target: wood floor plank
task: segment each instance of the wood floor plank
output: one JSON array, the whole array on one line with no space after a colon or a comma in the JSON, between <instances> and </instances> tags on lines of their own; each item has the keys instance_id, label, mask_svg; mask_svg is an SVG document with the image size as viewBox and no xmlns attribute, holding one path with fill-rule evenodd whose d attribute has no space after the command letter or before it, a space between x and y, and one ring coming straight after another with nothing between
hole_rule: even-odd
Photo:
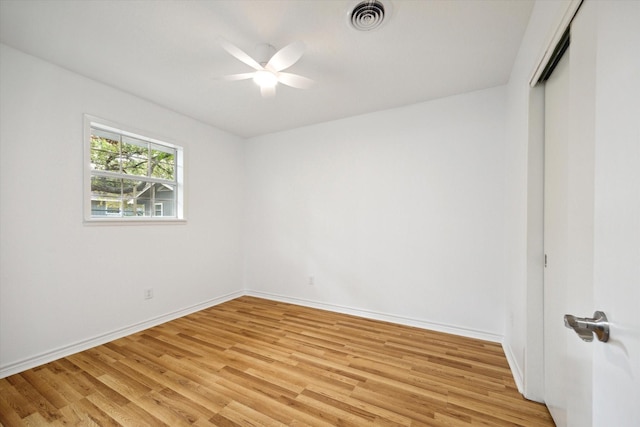
<instances>
[{"instance_id":1,"label":"wood floor plank","mask_svg":"<svg viewBox=\"0 0 640 427\"><path fill-rule=\"evenodd\" d=\"M238 402L232 402L220 412L219 416L234 425L249 426L261 427L262 426L268 427L273 426L273 427L282 425L282 423L250 407L243 405ZM214 421L218 419L217 417L211 419Z\"/></svg>"},{"instance_id":2,"label":"wood floor plank","mask_svg":"<svg viewBox=\"0 0 640 427\"><path fill-rule=\"evenodd\" d=\"M225 379L221 379L217 384L222 392L227 393L234 397L233 401L254 409L265 415L278 421L284 425L289 425L292 421L297 419L303 421L307 418L305 414L298 414L296 410L286 405L282 405L282 403L270 396L265 395L252 389L248 389L241 385Z\"/></svg>"},{"instance_id":3,"label":"wood floor plank","mask_svg":"<svg viewBox=\"0 0 640 427\"><path fill-rule=\"evenodd\" d=\"M544 405L525 400L517 391L507 361L499 344L253 297L245 296L0 380L0 424L7 427L32 425L215 426L350 426L370 425L391 426L554 426Z\"/></svg>"},{"instance_id":4,"label":"wood floor plank","mask_svg":"<svg viewBox=\"0 0 640 427\"><path fill-rule=\"evenodd\" d=\"M0 420L6 417L14 418L14 415L20 418L24 418L37 411L27 396L18 390L6 379L0 379L0 401L3 405L3 409L0 413Z\"/></svg>"},{"instance_id":5,"label":"wood floor plank","mask_svg":"<svg viewBox=\"0 0 640 427\"><path fill-rule=\"evenodd\" d=\"M181 413L177 412L172 408L163 404L163 400L158 398L155 394L143 394L134 401L135 405L156 418L166 425L174 427L189 426L193 423L188 417L184 417Z\"/></svg>"},{"instance_id":6,"label":"wood floor plank","mask_svg":"<svg viewBox=\"0 0 640 427\"><path fill-rule=\"evenodd\" d=\"M439 409L442 405L431 403L422 402L418 404L407 401L400 396L396 395L392 396L388 395L382 390L372 390L371 388L357 387L352 396L353 398L367 403L370 405L379 407L412 420L412 426L414 423L431 425L434 418L435 409Z\"/></svg>"},{"instance_id":7,"label":"wood floor plank","mask_svg":"<svg viewBox=\"0 0 640 427\"><path fill-rule=\"evenodd\" d=\"M339 400L311 391L307 390L297 396L297 400L322 412L331 413L339 420L343 421L347 424L355 425L370 424L374 422L377 417L373 414L356 407L350 405Z\"/></svg>"},{"instance_id":8,"label":"wood floor plank","mask_svg":"<svg viewBox=\"0 0 640 427\"><path fill-rule=\"evenodd\" d=\"M32 417L30 419L38 420L42 419L49 422L53 422L57 419L61 418L60 411L46 399L46 397L40 394L24 377L25 372L14 376L8 380L19 394L25 397L29 404L33 407L34 411L24 418Z\"/></svg>"},{"instance_id":9,"label":"wood floor plank","mask_svg":"<svg viewBox=\"0 0 640 427\"><path fill-rule=\"evenodd\" d=\"M11 425L19 425L22 421L24 417L28 416L31 412L24 410L22 405L27 406L23 401L23 397L19 399L22 401L18 404L13 403L14 397L5 396L0 392L0 425L10 426ZM3 387L3 392L8 391L8 386ZM21 417L21 413L26 414Z\"/></svg>"},{"instance_id":10,"label":"wood floor plank","mask_svg":"<svg viewBox=\"0 0 640 427\"><path fill-rule=\"evenodd\" d=\"M356 411L363 411L372 414L376 416L376 424L380 424L384 425L389 424L399 426L408 426L412 424L412 419L401 415L396 412L387 410L383 408L355 398L351 396L351 392L348 396L337 394L332 390L323 388L312 384L303 393L311 392L325 397L331 400L337 400L356 409Z\"/></svg>"},{"instance_id":11,"label":"wood floor plank","mask_svg":"<svg viewBox=\"0 0 640 427\"><path fill-rule=\"evenodd\" d=\"M86 397L86 399L119 424L124 426L129 425L134 425L141 422L138 419L139 414L130 410L130 407L126 405L118 405L99 393L94 393Z\"/></svg>"},{"instance_id":12,"label":"wood floor plank","mask_svg":"<svg viewBox=\"0 0 640 427\"><path fill-rule=\"evenodd\" d=\"M91 402L85 398L83 398L65 407L62 412L65 418L65 420L59 420L57 421L63 424L67 417L73 416L73 418L79 420L73 424L99 426L111 426L115 427L120 425L119 423Z\"/></svg>"}]
</instances>

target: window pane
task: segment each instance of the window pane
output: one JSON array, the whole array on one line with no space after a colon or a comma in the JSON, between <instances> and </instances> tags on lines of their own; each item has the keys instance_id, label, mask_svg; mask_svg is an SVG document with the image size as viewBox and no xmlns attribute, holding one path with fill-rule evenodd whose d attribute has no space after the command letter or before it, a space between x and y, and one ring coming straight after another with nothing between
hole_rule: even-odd
<instances>
[{"instance_id":1,"label":"window pane","mask_svg":"<svg viewBox=\"0 0 640 427\"><path fill-rule=\"evenodd\" d=\"M148 176L148 164L149 152L148 145L146 142L132 138L126 137L122 137L122 172L129 175L142 176Z\"/></svg>"},{"instance_id":2,"label":"window pane","mask_svg":"<svg viewBox=\"0 0 640 427\"><path fill-rule=\"evenodd\" d=\"M142 216L146 217L155 216L166 216L175 217L175 186L171 186L163 184L144 181L145 180L131 180L123 179L124 216Z\"/></svg>"},{"instance_id":3,"label":"window pane","mask_svg":"<svg viewBox=\"0 0 640 427\"><path fill-rule=\"evenodd\" d=\"M115 141L119 141L121 136L120 135L120 134L103 130L94 128L91 128L91 135L97 137L95 138L100 138ZM115 151L119 151L119 148L118 150Z\"/></svg>"},{"instance_id":4,"label":"window pane","mask_svg":"<svg viewBox=\"0 0 640 427\"><path fill-rule=\"evenodd\" d=\"M127 216L148 217L152 215L150 210L152 205L150 200L146 199L136 198L126 198L124 201L124 215Z\"/></svg>"},{"instance_id":5,"label":"window pane","mask_svg":"<svg viewBox=\"0 0 640 427\"><path fill-rule=\"evenodd\" d=\"M175 180L175 150L165 147L161 147L151 144L151 177L161 178L173 181Z\"/></svg>"},{"instance_id":6,"label":"window pane","mask_svg":"<svg viewBox=\"0 0 640 427\"><path fill-rule=\"evenodd\" d=\"M91 199L91 212L92 216L97 217L121 217L121 199L98 198L100 199Z\"/></svg>"},{"instance_id":7,"label":"window pane","mask_svg":"<svg viewBox=\"0 0 640 427\"><path fill-rule=\"evenodd\" d=\"M162 184L156 186L155 197L155 215L158 216L171 217L175 217L176 215L175 207L176 203L176 197L175 186L171 186Z\"/></svg>"},{"instance_id":8,"label":"window pane","mask_svg":"<svg viewBox=\"0 0 640 427\"><path fill-rule=\"evenodd\" d=\"M139 208L140 207L136 204L134 199L124 199L123 202L123 209L122 216L128 217L133 216L138 216Z\"/></svg>"},{"instance_id":9,"label":"window pane","mask_svg":"<svg viewBox=\"0 0 640 427\"><path fill-rule=\"evenodd\" d=\"M181 148L130 133L110 128L103 130L102 125L91 123L90 128L89 151L90 169L86 169L90 183L90 210L92 218L109 217L117 217L123 219L131 219L135 217L161 217L178 218L177 201L181 199L177 193L178 185L178 165L182 157Z\"/></svg>"},{"instance_id":10,"label":"window pane","mask_svg":"<svg viewBox=\"0 0 640 427\"><path fill-rule=\"evenodd\" d=\"M131 198L131 199L143 197L149 197L149 191L152 185L152 183L140 180L135 180L123 179L123 196L126 198Z\"/></svg>"},{"instance_id":11,"label":"window pane","mask_svg":"<svg viewBox=\"0 0 640 427\"><path fill-rule=\"evenodd\" d=\"M140 139L126 136L122 135L124 136L121 136L123 144L129 145L132 146L137 146L145 150L148 148L149 143L147 141Z\"/></svg>"},{"instance_id":12,"label":"window pane","mask_svg":"<svg viewBox=\"0 0 640 427\"><path fill-rule=\"evenodd\" d=\"M120 198L122 193L122 180L118 178L105 177L97 176L91 176L91 186L92 200L95 197L116 197Z\"/></svg>"},{"instance_id":13,"label":"window pane","mask_svg":"<svg viewBox=\"0 0 640 427\"><path fill-rule=\"evenodd\" d=\"M101 137L92 134L91 139L91 168L97 170L120 171L120 165L119 144L118 140Z\"/></svg>"}]
</instances>

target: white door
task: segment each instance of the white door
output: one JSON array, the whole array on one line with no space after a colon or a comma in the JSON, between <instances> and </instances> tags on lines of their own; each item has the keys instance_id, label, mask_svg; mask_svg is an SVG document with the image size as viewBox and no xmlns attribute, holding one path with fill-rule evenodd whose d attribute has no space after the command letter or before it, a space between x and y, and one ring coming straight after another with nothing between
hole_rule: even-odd
<instances>
[{"instance_id":1,"label":"white door","mask_svg":"<svg viewBox=\"0 0 640 427\"><path fill-rule=\"evenodd\" d=\"M586 343L579 339L574 332L565 328L563 318L566 313L578 313L582 317L593 312L593 279L589 267L593 261L590 257L593 251L593 167L593 141L577 139L573 126L580 118L577 112L588 104L580 104L571 98L572 90L575 86L576 53L579 49L573 42L571 47L564 55L546 84L545 91L545 252L546 261L544 297L545 317L545 401L555 421L558 426L591 426L591 412L588 406L583 410L572 410L572 408L591 401L591 387L592 343ZM582 131L593 128L593 123L583 123Z\"/></svg>"},{"instance_id":2,"label":"white door","mask_svg":"<svg viewBox=\"0 0 640 427\"><path fill-rule=\"evenodd\" d=\"M611 323L611 340L604 345L593 346L593 420L595 426L640 426L640 2L635 1L597 2L599 33L597 50L596 127L595 206L594 298L598 308L606 313Z\"/></svg>"},{"instance_id":3,"label":"white door","mask_svg":"<svg viewBox=\"0 0 640 427\"><path fill-rule=\"evenodd\" d=\"M545 273L545 400L558 426L640 426L640 53L640 1L592 1L586 0L571 27L571 46L547 83L545 90L545 249L548 258ZM582 341L575 332L564 327L563 314L592 317L595 310L604 310L610 323L611 337L607 343Z\"/></svg>"},{"instance_id":4,"label":"white door","mask_svg":"<svg viewBox=\"0 0 640 427\"><path fill-rule=\"evenodd\" d=\"M569 354L567 350L567 334L560 326L559 320L567 310L568 298L565 289L568 275L564 267L568 256L566 230L568 219L566 213L566 163L568 156L568 146L569 52L566 52L546 84L545 89L545 194L544 240L545 250L544 301L544 334L545 402L557 425L562 426L567 425L566 414L567 401L565 391L561 385L565 382L564 371Z\"/></svg>"}]
</instances>

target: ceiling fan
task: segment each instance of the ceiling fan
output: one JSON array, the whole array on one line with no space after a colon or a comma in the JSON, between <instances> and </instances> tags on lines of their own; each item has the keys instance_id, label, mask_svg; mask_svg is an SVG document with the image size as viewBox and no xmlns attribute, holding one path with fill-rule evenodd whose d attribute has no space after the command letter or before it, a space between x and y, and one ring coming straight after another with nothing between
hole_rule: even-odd
<instances>
[{"instance_id":1,"label":"ceiling fan","mask_svg":"<svg viewBox=\"0 0 640 427\"><path fill-rule=\"evenodd\" d=\"M307 78L296 74L281 72L290 67L298 61L304 53L305 45L300 41L291 43L278 51L270 44L261 44L256 47L256 60L240 49L224 39L219 40L222 47L230 54L237 59L256 70L252 72L223 76L222 79L230 81L253 79L256 84L260 87L261 95L264 97L274 96L276 91L276 84L281 83L294 88L305 89L313 85L313 80Z\"/></svg>"}]
</instances>

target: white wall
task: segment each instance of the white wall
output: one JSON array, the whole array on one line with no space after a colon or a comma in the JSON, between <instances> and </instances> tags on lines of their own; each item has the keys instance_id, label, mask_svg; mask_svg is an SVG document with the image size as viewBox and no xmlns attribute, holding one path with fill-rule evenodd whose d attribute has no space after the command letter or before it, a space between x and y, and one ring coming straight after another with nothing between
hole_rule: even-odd
<instances>
[{"instance_id":1,"label":"white wall","mask_svg":"<svg viewBox=\"0 0 640 427\"><path fill-rule=\"evenodd\" d=\"M424 103L259 137L248 140L246 150L245 286L250 293L311 304L499 341L504 331L504 236L505 158L504 154L505 88L500 87ZM315 285L308 285L309 276L313 276Z\"/></svg>"},{"instance_id":2,"label":"white wall","mask_svg":"<svg viewBox=\"0 0 640 427\"><path fill-rule=\"evenodd\" d=\"M0 190L0 377L36 365L40 362L220 301L242 292L241 224L242 196L242 140L176 113L0 45ZM83 178L82 134L84 112L148 132L185 147L188 223L181 225L83 226L82 204ZM143 289L153 286L154 299L143 300Z\"/></svg>"}]
</instances>

